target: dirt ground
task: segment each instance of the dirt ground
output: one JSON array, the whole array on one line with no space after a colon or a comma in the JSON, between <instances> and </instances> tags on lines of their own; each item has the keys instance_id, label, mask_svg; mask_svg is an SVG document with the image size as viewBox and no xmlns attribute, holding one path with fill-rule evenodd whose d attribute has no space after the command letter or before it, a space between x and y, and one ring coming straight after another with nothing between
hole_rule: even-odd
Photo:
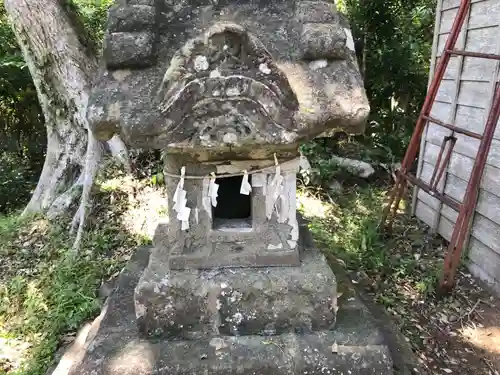
<instances>
[{"instance_id":1,"label":"dirt ground","mask_svg":"<svg viewBox=\"0 0 500 375\"><path fill-rule=\"evenodd\" d=\"M448 306L444 305L435 310L435 316L426 315L430 320L428 336L429 349L419 353L423 361L431 368L435 369L448 364L450 369L453 373L468 374L500 374L500 299L487 291L486 287L466 272L460 272L457 288Z\"/></svg>"},{"instance_id":2,"label":"dirt ground","mask_svg":"<svg viewBox=\"0 0 500 375\"><path fill-rule=\"evenodd\" d=\"M370 232L371 227L358 224L371 220L368 216L373 215L378 221L382 200L359 190L354 193L346 188L344 195L355 196L344 203L336 196L330 214L318 215L313 212L310 216L315 230L315 239L324 250L339 280L340 302L349 296L349 290L353 288L372 311L388 341L394 360L396 374L450 374L473 375L500 375L500 298L485 285L470 274L465 266L466 260L457 273L455 287L450 295L439 297L434 293L442 270L446 244L442 237L429 233L429 227L414 218L409 217L408 212L401 212L395 219L393 232L378 237ZM345 236L345 231L358 226L348 241L360 237L369 239L355 242L353 248L361 244L358 256L365 259L353 267L346 255L330 244L338 245L338 241L326 242L325 238ZM366 260L370 261L383 259L379 266L369 266ZM341 220L349 215L353 217L346 223ZM308 202L308 210L311 211L312 204ZM342 249L347 242L340 243Z\"/></svg>"},{"instance_id":3,"label":"dirt ground","mask_svg":"<svg viewBox=\"0 0 500 375\"><path fill-rule=\"evenodd\" d=\"M462 267L457 276L457 283L452 293L444 298L431 295L424 298L408 285L401 284L388 287L383 293L397 295L399 302L396 307L387 307L375 302L374 280L357 272L350 272L350 279L367 304L377 310L379 320L384 327L391 343L394 347L395 364L399 364L396 374L437 374L500 375L500 299L483 284ZM437 252L441 253L445 250L435 246L422 258L435 256Z\"/></svg>"},{"instance_id":4,"label":"dirt ground","mask_svg":"<svg viewBox=\"0 0 500 375\"><path fill-rule=\"evenodd\" d=\"M350 291L355 290L372 312L385 336L393 356L396 375L417 374L447 374L496 375L500 374L500 299L487 291L486 287L466 272L461 272L458 278L457 286L452 295L444 299L431 299L410 303L402 302L399 309L388 309L375 301L370 279L361 277L357 272L341 271L342 261L330 259L337 276L339 277L340 302L349 297Z\"/></svg>"}]
</instances>

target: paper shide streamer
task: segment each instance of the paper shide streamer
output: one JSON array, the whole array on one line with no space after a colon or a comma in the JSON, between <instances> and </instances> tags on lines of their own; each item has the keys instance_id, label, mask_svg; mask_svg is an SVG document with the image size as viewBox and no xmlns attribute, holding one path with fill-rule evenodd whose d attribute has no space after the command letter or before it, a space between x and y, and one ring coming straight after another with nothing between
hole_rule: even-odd
<instances>
[{"instance_id":1,"label":"paper shide streamer","mask_svg":"<svg viewBox=\"0 0 500 375\"><path fill-rule=\"evenodd\" d=\"M271 219L273 211L276 211L279 218L278 205L278 200L281 200L284 204L283 187L283 182L284 178L281 174L281 168L279 164L277 159L276 154L274 154L275 166L275 173L267 189L267 193L270 197L270 199L266 201L268 205L266 212L267 214L267 218Z\"/></svg>"},{"instance_id":2,"label":"paper shide streamer","mask_svg":"<svg viewBox=\"0 0 500 375\"><path fill-rule=\"evenodd\" d=\"M177 219L181 221L181 230L185 230L189 229L189 218L191 210L187 205L187 199L186 194L187 196L186 190L184 190L185 167L181 167L181 177L175 191L173 199L174 204L173 208L177 213Z\"/></svg>"},{"instance_id":3,"label":"paper shide streamer","mask_svg":"<svg viewBox=\"0 0 500 375\"><path fill-rule=\"evenodd\" d=\"M215 207L217 206L217 202L218 192L219 185L215 183L216 179L215 173L212 172L211 174L209 188L208 192L212 206Z\"/></svg>"},{"instance_id":4,"label":"paper shide streamer","mask_svg":"<svg viewBox=\"0 0 500 375\"><path fill-rule=\"evenodd\" d=\"M247 195L249 195L252 190L251 184L249 182L249 178L248 173L245 169L243 172L243 174L242 181L240 189L240 194Z\"/></svg>"},{"instance_id":5,"label":"paper shide streamer","mask_svg":"<svg viewBox=\"0 0 500 375\"><path fill-rule=\"evenodd\" d=\"M266 201L266 215L269 220L272 216L272 212L276 212L279 220L280 214L278 207L281 201L281 206L286 205L284 194L284 178L281 173L281 169L276 154L274 154L275 170L273 177L269 183L262 185L265 191L265 195L269 197ZM182 167L179 181L176 188L173 198L173 208L177 213L176 217L181 223L181 230L185 230L189 229L189 218L192 210L187 205L187 193L183 186L186 178L185 171L185 167ZM217 203L219 184L215 183L217 176L213 172L203 180L202 203L204 209L211 219L212 211L211 207L217 207ZM247 170L242 170L242 179L240 187L240 194L249 195L252 191L252 186L249 181L249 174ZM306 157L301 154L299 164L301 169L310 170L310 165ZM195 222L198 223L199 219L199 210L195 207Z\"/></svg>"}]
</instances>

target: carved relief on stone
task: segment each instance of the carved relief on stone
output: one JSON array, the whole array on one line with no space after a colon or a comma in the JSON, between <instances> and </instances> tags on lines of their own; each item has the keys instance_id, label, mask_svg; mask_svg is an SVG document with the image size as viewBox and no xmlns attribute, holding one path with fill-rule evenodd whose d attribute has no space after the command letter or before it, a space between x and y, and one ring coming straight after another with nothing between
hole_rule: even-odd
<instances>
[{"instance_id":1,"label":"carved relief on stone","mask_svg":"<svg viewBox=\"0 0 500 375\"><path fill-rule=\"evenodd\" d=\"M211 28L201 37L189 40L180 50L176 51L163 78L158 95L159 108L162 115L160 119L162 130L172 143L188 142L205 147L214 147L221 143L230 144L249 141L259 144L264 140L272 144L276 133L284 134L294 130L293 116L298 107L298 102L283 73L279 71L265 47L242 27L234 24L220 23Z\"/></svg>"},{"instance_id":2,"label":"carved relief on stone","mask_svg":"<svg viewBox=\"0 0 500 375\"><path fill-rule=\"evenodd\" d=\"M276 146L297 143L333 129L343 129L354 134L361 132L370 109L354 54L352 39L348 26L333 4L325 1L191 0L176 1L164 0L127 0L114 5L109 13L103 53L103 64L91 93L88 110L89 124L99 139L107 139L119 132L126 142L133 147L226 150L237 150L244 147Z\"/></svg>"}]
</instances>

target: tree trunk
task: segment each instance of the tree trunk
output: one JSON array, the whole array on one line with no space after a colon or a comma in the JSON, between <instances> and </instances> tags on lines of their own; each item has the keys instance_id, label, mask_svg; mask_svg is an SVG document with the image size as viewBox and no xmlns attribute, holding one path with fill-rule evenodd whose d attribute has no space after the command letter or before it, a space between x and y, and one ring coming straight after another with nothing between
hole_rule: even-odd
<instances>
[{"instance_id":1,"label":"tree trunk","mask_svg":"<svg viewBox=\"0 0 500 375\"><path fill-rule=\"evenodd\" d=\"M74 10L65 0L4 0L5 8L31 74L45 118L47 133L47 150L45 162L38 184L24 213L39 212L48 212L51 218L66 213L75 201L81 196L81 201L72 227L78 226L77 244L83 228L83 220L92 183L98 169L102 148L89 132L86 117L86 112L92 76L98 69L97 55L91 41L87 38ZM127 154L123 143L117 136L110 141L109 149L119 157L121 161L127 161Z\"/></svg>"}]
</instances>

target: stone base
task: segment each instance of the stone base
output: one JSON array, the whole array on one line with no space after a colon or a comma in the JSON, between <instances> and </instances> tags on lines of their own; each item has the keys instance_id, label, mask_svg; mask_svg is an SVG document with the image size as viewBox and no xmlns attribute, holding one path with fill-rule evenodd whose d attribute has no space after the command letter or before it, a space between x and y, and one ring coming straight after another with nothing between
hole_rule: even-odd
<instances>
[{"instance_id":1,"label":"stone base","mask_svg":"<svg viewBox=\"0 0 500 375\"><path fill-rule=\"evenodd\" d=\"M166 264L156 257L154 249L149 263L139 282L135 292L136 315L140 331L147 336L192 339L199 339L214 335L273 335L292 332L309 333L314 331L332 329L335 323L336 307L336 280L323 255L314 248L302 253L301 265L297 267L224 268L209 270L176 270L168 271Z\"/></svg>"},{"instance_id":2,"label":"stone base","mask_svg":"<svg viewBox=\"0 0 500 375\"><path fill-rule=\"evenodd\" d=\"M197 375L206 374L229 375L285 375L322 374L381 375L392 374L389 352L385 346L360 343L358 346L350 345L339 345L336 354L330 349L337 338L335 334L331 333L304 335L289 334L267 339L255 336L237 337L196 341L188 341L156 344L135 340L131 341L116 354L109 353L102 366L89 367L79 374L137 375L142 374L169 375ZM115 336L113 341L121 339Z\"/></svg>"},{"instance_id":3,"label":"stone base","mask_svg":"<svg viewBox=\"0 0 500 375\"><path fill-rule=\"evenodd\" d=\"M293 298L314 295L312 287L302 294L293 290L298 285L305 289L309 284L304 278L306 273L296 269L294 275L303 275L292 288L291 277L282 286L281 294L273 290L262 290L262 294L268 293L283 299L273 305L280 314L286 314L295 323L302 319L319 322L317 328L311 328L313 324L306 324L308 332L300 332L293 323L277 325L269 332L258 329L254 334L250 326L244 326L246 335L236 336L237 331L218 332L209 330L195 339L179 336L175 339L161 339L144 336L138 329L134 301L135 290L145 290L142 286L149 277L144 271L150 262L150 249L144 248L138 250L120 276L117 288L109 298L106 306L93 328L95 334L87 340L68 373L72 375L139 375L143 374L172 375L215 374L263 375L322 374L362 374L393 375L391 355L382 335L376 326L372 315L357 297L351 298L339 305L334 329L328 329L331 319L324 319L321 313L307 310L300 320L295 318L292 312L286 313L285 304L294 311L300 311L304 306L292 306ZM253 304L246 301L233 302L243 309L259 309L259 314L271 311L273 306L256 306L255 302L266 297L254 297ZM328 287L315 282L319 295L318 301L327 296ZM265 280L264 276L257 276L253 271L247 282L254 287L256 282ZM259 316L257 320L260 328L272 318ZM239 288L245 279L234 277L229 280ZM209 280L219 282L218 277L230 277L223 270ZM320 303L317 309L326 313L327 309ZM330 279L330 289L335 290L334 279ZM191 311L186 310L185 319L190 320ZM269 280L275 280L274 275L268 273ZM180 300L186 302L186 296L179 296ZM61 360L60 367L69 366ZM200 283L200 277L201 273L194 278ZM196 332L182 329L181 333ZM305 262L303 268L314 263ZM312 274L310 280L315 280L316 275ZM228 309L226 315L230 317L231 313ZM287 293L296 296L288 298ZM317 254L313 259L321 259ZM281 327L281 335L276 327ZM306 248L305 253L309 252L311 248ZM232 293L227 296L231 300ZM202 309L194 309L199 313Z\"/></svg>"}]
</instances>

